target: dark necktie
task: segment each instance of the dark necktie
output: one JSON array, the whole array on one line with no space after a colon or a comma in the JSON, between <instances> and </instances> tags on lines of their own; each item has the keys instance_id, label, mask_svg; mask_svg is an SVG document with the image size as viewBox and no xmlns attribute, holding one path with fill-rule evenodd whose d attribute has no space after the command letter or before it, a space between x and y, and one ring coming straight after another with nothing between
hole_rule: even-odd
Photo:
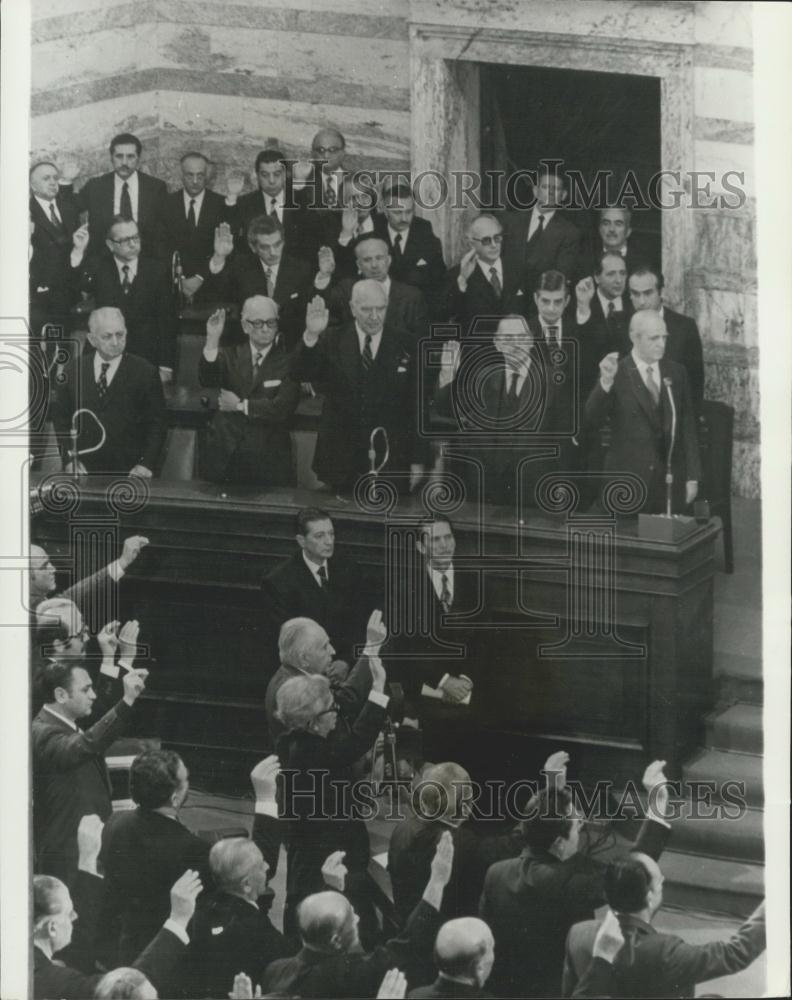
<instances>
[{"instance_id":1,"label":"dark necktie","mask_svg":"<svg viewBox=\"0 0 792 1000\"><path fill-rule=\"evenodd\" d=\"M107 373L111 363L101 362L101 370L96 384L97 386L97 390L100 400L104 399L108 390Z\"/></svg>"},{"instance_id":2,"label":"dark necktie","mask_svg":"<svg viewBox=\"0 0 792 1000\"><path fill-rule=\"evenodd\" d=\"M195 229L197 224L196 220L195 207L195 199L190 199L188 212L187 216L187 220L189 225L192 229Z\"/></svg>"},{"instance_id":3,"label":"dark necktie","mask_svg":"<svg viewBox=\"0 0 792 1000\"><path fill-rule=\"evenodd\" d=\"M658 407L660 403L660 389L659 384L656 379L654 365L649 365L646 370L647 375L646 380L646 384L652 398L655 406Z\"/></svg>"},{"instance_id":4,"label":"dark necktie","mask_svg":"<svg viewBox=\"0 0 792 1000\"><path fill-rule=\"evenodd\" d=\"M553 345L558 345L558 336L559 328L557 325L554 325L546 327L546 336L547 342Z\"/></svg>"},{"instance_id":5,"label":"dark necktie","mask_svg":"<svg viewBox=\"0 0 792 1000\"><path fill-rule=\"evenodd\" d=\"M337 203L336 194L335 190L333 186L331 177L328 176L325 183L325 202L328 207L335 207Z\"/></svg>"},{"instance_id":6,"label":"dark necktie","mask_svg":"<svg viewBox=\"0 0 792 1000\"><path fill-rule=\"evenodd\" d=\"M262 351L256 351L254 358L254 376L259 372L264 356Z\"/></svg>"},{"instance_id":7,"label":"dark necktie","mask_svg":"<svg viewBox=\"0 0 792 1000\"><path fill-rule=\"evenodd\" d=\"M613 301L609 301L608 304L607 315L608 321L612 319L616 310Z\"/></svg>"},{"instance_id":8,"label":"dark necktie","mask_svg":"<svg viewBox=\"0 0 792 1000\"><path fill-rule=\"evenodd\" d=\"M54 227L59 230L62 229L62 222L58 217L55 208L54 202L50 202L50 220Z\"/></svg>"},{"instance_id":9,"label":"dark necktie","mask_svg":"<svg viewBox=\"0 0 792 1000\"><path fill-rule=\"evenodd\" d=\"M371 367L374 361L371 344L372 344L372 339L371 335L366 335L365 338L362 354L362 362L364 371L368 371Z\"/></svg>"},{"instance_id":10,"label":"dark necktie","mask_svg":"<svg viewBox=\"0 0 792 1000\"><path fill-rule=\"evenodd\" d=\"M273 292L272 271L270 267L265 267L265 274L267 289L267 296L271 298Z\"/></svg>"},{"instance_id":11,"label":"dark necktie","mask_svg":"<svg viewBox=\"0 0 792 1000\"><path fill-rule=\"evenodd\" d=\"M320 587L324 590L328 587L328 577L326 567L325 565L321 565L317 571L317 575L319 578L320 583Z\"/></svg>"},{"instance_id":12,"label":"dark necktie","mask_svg":"<svg viewBox=\"0 0 792 1000\"><path fill-rule=\"evenodd\" d=\"M119 209L119 214L126 219L131 221L133 218L131 200L128 184L125 180L122 185Z\"/></svg>"},{"instance_id":13,"label":"dark necktie","mask_svg":"<svg viewBox=\"0 0 792 1000\"><path fill-rule=\"evenodd\" d=\"M544 216L539 213L538 220L538 224L532 235L528 241L528 243L533 243L540 238L543 232L544 226Z\"/></svg>"},{"instance_id":14,"label":"dark necktie","mask_svg":"<svg viewBox=\"0 0 792 1000\"><path fill-rule=\"evenodd\" d=\"M122 271L123 275L121 285L123 294L127 296L131 288L130 271L129 265L122 265Z\"/></svg>"},{"instance_id":15,"label":"dark necktie","mask_svg":"<svg viewBox=\"0 0 792 1000\"><path fill-rule=\"evenodd\" d=\"M516 403L518 396L518 390L519 374L516 370L510 373L510 383L508 389L507 396L511 402Z\"/></svg>"},{"instance_id":16,"label":"dark necktie","mask_svg":"<svg viewBox=\"0 0 792 1000\"><path fill-rule=\"evenodd\" d=\"M448 577L445 573L441 575L441 585L442 583L440 599L443 611L447 613L450 609L452 599L450 590L448 584Z\"/></svg>"},{"instance_id":17,"label":"dark necktie","mask_svg":"<svg viewBox=\"0 0 792 1000\"><path fill-rule=\"evenodd\" d=\"M269 216L277 220L279 220L277 209L277 205L276 198L272 197L270 200Z\"/></svg>"},{"instance_id":18,"label":"dark necktie","mask_svg":"<svg viewBox=\"0 0 792 1000\"><path fill-rule=\"evenodd\" d=\"M502 286L496 267L490 267L490 283L496 296L500 299L502 291Z\"/></svg>"},{"instance_id":19,"label":"dark necktie","mask_svg":"<svg viewBox=\"0 0 792 1000\"><path fill-rule=\"evenodd\" d=\"M402 239L401 234L396 234L393 247L393 251L394 261L400 261L402 256Z\"/></svg>"}]
</instances>

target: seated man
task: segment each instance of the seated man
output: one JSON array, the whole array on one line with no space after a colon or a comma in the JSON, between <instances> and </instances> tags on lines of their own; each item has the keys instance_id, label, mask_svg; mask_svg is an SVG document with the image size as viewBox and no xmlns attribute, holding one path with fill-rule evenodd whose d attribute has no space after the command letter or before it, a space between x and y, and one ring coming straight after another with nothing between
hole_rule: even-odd
<instances>
[{"instance_id":1,"label":"seated man","mask_svg":"<svg viewBox=\"0 0 792 1000\"><path fill-rule=\"evenodd\" d=\"M335 654L349 667L354 661L354 644L363 642L368 617L377 604L377 594L367 577L364 568L336 548L334 523L327 512L315 506L297 511L295 540L299 549L262 578L262 604L273 657L281 626L290 618L310 618L327 632Z\"/></svg>"},{"instance_id":2,"label":"seated man","mask_svg":"<svg viewBox=\"0 0 792 1000\"><path fill-rule=\"evenodd\" d=\"M422 294L415 288L392 279L389 274L391 259L386 242L375 234L365 234L352 244L359 278L347 277L337 281L330 280L326 288L320 291L330 310L332 322L338 324L349 323L352 319L350 300L355 280L368 279L379 282L385 292L387 300L385 325L406 332L414 343L430 335L430 323L428 310ZM314 283L318 290L319 282L318 278Z\"/></svg>"},{"instance_id":3,"label":"seated man","mask_svg":"<svg viewBox=\"0 0 792 1000\"><path fill-rule=\"evenodd\" d=\"M94 813L104 820L112 814L110 782L104 760L105 751L130 726L133 706L145 687L146 670L128 670L122 680L123 694L118 703L85 732L77 726L77 720L87 719L91 714L96 697L90 675L77 657L46 664L42 669L40 681L44 705L33 721L31 741L32 749L33 823L35 859L34 869L38 872L57 876L69 885L75 878L78 858L77 831L81 816Z\"/></svg>"},{"instance_id":4,"label":"seated man","mask_svg":"<svg viewBox=\"0 0 792 1000\"><path fill-rule=\"evenodd\" d=\"M395 487L406 494L420 477L423 470L418 460L420 448L416 432L417 376L414 345L404 333L386 325L387 297L379 282L364 279L354 285L349 306L355 321L327 331L329 314L323 300L316 295L306 310L305 331L294 355L293 377L311 383L325 396L313 467L317 477L337 492L350 493L361 476L369 470L372 433L378 428L384 429L389 447L387 463L383 450L374 455L384 463L381 476L393 476Z\"/></svg>"},{"instance_id":5,"label":"seated man","mask_svg":"<svg viewBox=\"0 0 792 1000\"><path fill-rule=\"evenodd\" d=\"M521 856L494 864L487 873L478 913L494 932L496 954L490 988L497 997L555 997L560 995L565 940L572 924L593 915L593 911L604 903L604 864L579 852L582 817L577 813L569 788L553 784L530 800L522 825L525 845ZM647 814L633 849L658 858L670 834L667 781L663 772L664 761L649 764L642 781L649 796Z\"/></svg>"},{"instance_id":6,"label":"seated man","mask_svg":"<svg viewBox=\"0 0 792 1000\"><path fill-rule=\"evenodd\" d=\"M434 234L431 221L415 216L414 203L410 186L402 183L394 185L385 185L382 194L382 214L374 217L374 232L385 241L391 258L390 275L397 282L415 287L423 296L433 318L437 308L436 300L446 271L441 240Z\"/></svg>"},{"instance_id":7,"label":"seated man","mask_svg":"<svg viewBox=\"0 0 792 1000\"><path fill-rule=\"evenodd\" d=\"M90 974L65 965L56 956L71 944L74 923L80 916L81 943L89 960L100 907L102 880L97 871L96 859L100 830L89 831L86 821L94 821L102 828L97 816L86 815L80 825L80 871L72 896L66 885L57 878L41 875L33 878L33 996L38 1000L83 1000L89 997L118 995L106 992L108 980L112 982L121 972L134 973L136 985L146 988L139 995L146 1000L156 1000L158 989L165 989L184 955L190 940L187 930L195 909L195 900L203 888L196 873L188 870L171 887L168 917L136 958L132 969Z\"/></svg>"},{"instance_id":8,"label":"seated man","mask_svg":"<svg viewBox=\"0 0 792 1000\"><path fill-rule=\"evenodd\" d=\"M169 887L179 873L189 868L198 872L204 885L212 885L208 862L210 843L192 834L177 818L189 790L189 774L182 760L175 752L167 750L146 750L133 760L129 777L130 796L137 806L134 810L117 812L108 818L103 831L100 858L106 885L103 927L107 934L104 945L110 965L127 965L152 936L167 910ZM120 930L119 939L115 940L115 927Z\"/></svg>"},{"instance_id":9,"label":"seated man","mask_svg":"<svg viewBox=\"0 0 792 1000\"><path fill-rule=\"evenodd\" d=\"M278 307L279 328L287 350L292 348L302 333L306 304L313 288L314 272L306 261L286 254L283 226L277 218L270 215L260 215L249 222L247 229L247 240L252 254L234 253L233 233L229 224L221 224L215 232L214 253L202 274L205 280L200 295L202 301L235 303L240 305L253 296L264 296L275 301Z\"/></svg>"},{"instance_id":10,"label":"seated man","mask_svg":"<svg viewBox=\"0 0 792 1000\"><path fill-rule=\"evenodd\" d=\"M663 875L656 861L645 854L636 853L609 865L605 875L605 894L612 911L616 914L629 947L623 949L613 963L611 996L629 998L668 996L695 997L697 984L738 972L750 965L765 948L765 905L763 901L728 941L719 940L693 945L675 935L654 930L652 920L662 904ZM563 979L563 997L572 996L591 961L600 921L590 920L573 925L567 940Z\"/></svg>"},{"instance_id":11,"label":"seated man","mask_svg":"<svg viewBox=\"0 0 792 1000\"><path fill-rule=\"evenodd\" d=\"M125 350L127 333L123 315L119 309L107 307L94 310L90 315L88 340L94 350L77 359L65 370L63 380L57 383L52 408L52 417L67 472L113 473L151 478L156 472L167 433L167 414L162 387L156 368L147 361ZM96 419L89 420L82 413L76 425L78 457L71 454L72 442L71 433L77 410L88 408Z\"/></svg>"},{"instance_id":12,"label":"seated man","mask_svg":"<svg viewBox=\"0 0 792 1000\"><path fill-rule=\"evenodd\" d=\"M107 232L106 245L110 253L92 259L84 266L73 256L72 263L81 270L80 279L83 290L92 296L96 308L113 307L122 312L129 339L129 350L157 367L163 382L172 382L176 359L177 322L171 284L170 264L143 254L139 229L135 222L118 215L112 220Z\"/></svg>"},{"instance_id":13,"label":"seated man","mask_svg":"<svg viewBox=\"0 0 792 1000\"><path fill-rule=\"evenodd\" d=\"M669 501L672 512L679 513L696 499L701 472L696 423L685 368L663 357L668 334L663 319L653 310L641 310L633 315L630 324L631 353L619 361L617 351L605 356L600 363L600 379L591 392L585 405L585 420L590 430L598 429L608 416L611 424L611 439L605 460L605 470L618 482L620 472L636 477L643 490L642 510L651 513L663 512ZM673 482L669 484L667 474L672 476Z\"/></svg>"},{"instance_id":14,"label":"seated man","mask_svg":"<svg viewBox=\"0 0 792 1000\"><path fill-rule=\"evenodd\" d=\"M492 997L484 989L494 961L494 941L491 931L484 922L474 917L464 917L449 921L440 928L435 943L434 954L439 976L433 984L413 990L407 995L411 998L461 997Z\"/></svg>"},{"instance_id":15,"label":"seated man","mask_svg":"<svg viewBox=\"0 0 792 1000\"><path fill-rule=\"evenodd\" d=\"M404 971L410 986L422 981L430 965L429 948L438 924L443 892L449 879L454 849L449 835L439 841L432 863L430 875L422 896L401 934L368 952L361 950L358 932L358 917L353 906L338 892L320 892L306 897L298 908L297 921L302 947L295 957L274 962L267 968L261 984L263 990L282 995L323 998L372 997L377 991L384 974L395 965Z\"/></svg>"},{"instance_id":16,"label":"seated man","mask_svg":"<svg viewBox=\"0 0 792 1000\"><path fill-rule=\"evenodd\" d=\"M280 486L293 485L294 479L290 427L299 399L299 384L291 378L289 357L278 335L278 305L270 298L257 295L245 300L242 308L241 327L247 339L244 343L219 346L225 323L225 310L219 308L208 318L206 342L199 362L198 379L201 386L219 388L218 408L207 430L200 457L201 477L214 482Z\"/></svg>"}]
</instances>

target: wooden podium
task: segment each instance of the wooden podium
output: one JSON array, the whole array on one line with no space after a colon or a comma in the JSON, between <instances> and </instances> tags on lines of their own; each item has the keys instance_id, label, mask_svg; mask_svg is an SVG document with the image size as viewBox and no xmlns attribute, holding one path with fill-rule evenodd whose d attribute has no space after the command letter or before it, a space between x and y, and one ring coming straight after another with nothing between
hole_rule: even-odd
<instances>
[{"instance_id":1,"label":"wooden podium","mask_svg":"<svg viewBox=\"0 0 792 1000\"><path fill-rule=\"evenodd\" d=\"M483 610L460 625L460 643L467 643L485 680L477 685L477 740L494 773L525 775L552 750L566 747L574 757L570 774L584 780L605 776L616 781L637 778L651 758L666 758L670 777L701 740L704 714L711 702L714 546L720 523L700 525L679 544L639 539L636 520L537 514L516 525L503 509L460 504L451 514L457 539L456 566L479 572ZM104 478L87 477L78 481L72 508L45 509L36 519L32 536L67 565L78 534L84 539L95 525L117 532L117 541L137 532L151 541L121 586L121 619L136 617L153 659L144 708L146 731L184 753L192 770L198 757L218 773L226 765L237 774L268 750L262 703L267 681L275 667L271 644L263 633L259 586L261 576L294 550L294 514L302 506L325 506L335 520L337 544L386 589L385 555L405 531L411 537L425 509L418 500L402 501L387 511L340 502L327 493L274 490L264 495L239 489L224 496L218 487L196 482L154 481L136 502Z\"/></svg>"}]
</instances>

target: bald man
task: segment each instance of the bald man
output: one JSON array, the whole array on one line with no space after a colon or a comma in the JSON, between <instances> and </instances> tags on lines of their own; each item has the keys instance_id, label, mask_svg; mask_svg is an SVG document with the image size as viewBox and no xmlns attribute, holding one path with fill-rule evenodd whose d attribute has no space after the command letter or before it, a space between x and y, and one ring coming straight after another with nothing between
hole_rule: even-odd
<instances>
[{"instance_id":1,"label":"bald man","mask_svg":"<svg viewBox=\"0 0 792 1000\"><path fill-rule=\"evenodd\" d=\"M636 478L643 501L640 508L647 513L663 513L666 508L666 470L674 476L671 497L672 513L683 512L696 498L701 473L697 433L687 374L684 367L664 357L668 333L662 316L653 310L642 310L632 315L629 331L633 351L619 361L617 351L601 359L599 380L590 393L585 408L585 420L591 430L599 428L608 416L611 423L611 442L605 458L605 469L617 483L621 472ZM673 430L673 453L669 464Z\"/></svg>"},{"instance_id":2,"label":"bald man","mask_svg":"<svg viewBox=\"0 0 792 1000\"><path fill-rule=\"evenodd\" d=\"M444 997L467 998L487 998L493 996L483 989L493 967L495 942L491 931L485 922L475 917L466 917L449 921L441 927L436 939L434 952L438 976L433 984L413 990L407 995L411 998L435 998Z\"/></svg>"},{"instance_id":3,"label":"bald man","mask_svg":"<svg viewBox=\"0 0 792 1000\"><path fill-rule=\"evenodd\" d=\"M289 355L279 335L279 307L273 299L261 294L246 299L242 307L241 326L246 339L243 343L220 345L226 319L225 309L218 309L208 318L206 340L199 363L198 380L201 386L217 389L217 410L209 426L200 456L201 476L214 482L233 484L251 484L263 487L292 485L294 481L290 428L299 399L299 384L291 377Z\"/></svg>"},{"instance_id":4,"label":"bald man","mask_svg":"<svg viewBox=\"0 0 792 1000\"><path fill-rule=\"evenodd\" d=\"M437 846L423 893L400 935L367 953L361 951L358 930L359 917L349 901L338 892L321 892L306 897L299 906L297 919L302 948L294 958L274 962L268 967L261 983L263 992L321 998L374 997L384 974L395 965L405 973L410 985L423 981L429 966L429 945L436 933L444 890L450 876L453 854L451 838L447 835Z\"/></svg>"},{"instance_id":5,"label":"bald man","mask_svg":"<svg viewBox=\"0 0 792 1000\"><path fill-rule=\"evenodd\" d=\"M323 300L317 295L307 306L305 331L294 355L293 375L299 382L311 382L325 397L313 467L317 477L338 493L350 494L360 476L369 470L370 435L375 428L382 427L386 431L390 455L382 473L386 475L397 474L395 483L400 492L407 492L422 472L418 465L418 444L415 430L416 376L414 346L407 335L388 326L385 321L389 301L380 281L361 280L354 285L350 300L353 320L328 331L329 313ZM375 461L379 464L385 457L383 442L378 440Z\"/></svg>"},{"instance_id":6,"label":"bald man","mask_svg":"<svg viewBox=\"0 0 792 1000\"><path fill-rule=\"evenodd\" d=\"M346 192L345 187L348 177L344 167L346 152L345 138L336 128L328 127L317 132L312 141L311 151L315 166L321 165L321 174L322 202L329 209L339 208L344 202Z\"/></svg>"}]
</instances>

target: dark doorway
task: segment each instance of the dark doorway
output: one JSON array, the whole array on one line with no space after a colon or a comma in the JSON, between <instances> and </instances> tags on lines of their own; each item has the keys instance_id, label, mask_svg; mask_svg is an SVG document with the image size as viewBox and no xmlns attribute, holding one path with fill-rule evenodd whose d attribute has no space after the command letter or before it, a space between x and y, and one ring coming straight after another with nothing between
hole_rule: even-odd
<instances>
[{"instance_id":1,"label":"dark doorway","mask_svg":"<svg viewBox=\"0 0 792 1000\"><path fill-rule=\"evenodd\" d=\"M614 205L631 171L646 200L650 178L661 170L661 82L659 78L521 66L481 64L481 148L482 170L518 171L535 170L541 159L561 159L566 170L578 170L590 191L597 171L610 172L607 189L608 203ZM632 231L651 251L654 259L660 260L661 220L658 207L633 209ZM585 198L578 196L571 207L573 219L596 247L596 212L583 205ZM627 207L632 207L629 195L622 202Z\"/></svg>"}]
</instances>

